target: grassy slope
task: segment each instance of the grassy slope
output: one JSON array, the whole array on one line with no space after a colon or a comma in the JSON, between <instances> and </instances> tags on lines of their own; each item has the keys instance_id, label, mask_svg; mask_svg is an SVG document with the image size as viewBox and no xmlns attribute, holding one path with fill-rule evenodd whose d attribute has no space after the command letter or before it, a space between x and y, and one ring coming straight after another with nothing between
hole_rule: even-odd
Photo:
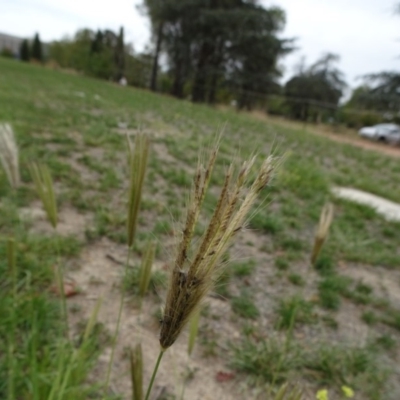
<instances>
[{"instance_id":1,"label":"grassy slope","mask_svg":"<svg viewBox=\"0 0 400 400\"><path fill-rule=\"evenodd\" d=\"M356 187L400 202L399 161L386 156L330 141L304 132L281 128L233 111L220 111L130 88L124 88L105 82L6 60L0 59L0 121L12 123L16 133L23 165L33 160L47 163L57 181L60 206L71 205L80 211L94 214L94 225L86 232L89 241L105 235L118 242L124 242L125 226L123 191L126 180L124 161L125 138L117 122L126 122L130 131L142 129L151 133L156 148L151 157L147 192L145 198L139 246L150 232L161 238L169 233L171 216L178 219L186 199L185 190L190 183L190 169L195 165L199 147L212 143L216 133L226 124L216 176L212 183L217 186L221 181L223 171L230 159L239 153L244 156L254 152L282 154L286 152L285 162L279 171L272 189L265 192L265 199L273 205L260 210L250 221L249 225L270 236L265 250L275 255L275 263L283 269L293 264L306 262L310 250L312 234L322 206L328 199L336 204L336 215L330 239L326 246L322 268L343 261L395 268L400 265L400 252L398 244L398 224L386 222L371 209L331 198L329 189L333 184ZM28 187L18 193L18 205L29 205L35 197ZM12 194L1 169L0 174L0 197L11 200ZM11 230L13 220L3 213L0 217L0 228L3 234ZM88 177L71 167L71 157L90 173ZM211 208L216 199L211 194L207 199L207 205ZM31 179L23 167L23 180L28 183ZM340 284L341 296L346 292ZM156 217L157 223L148 223ZM293 282L300 280L294 276Z\"/></svg>"}]
</instances>

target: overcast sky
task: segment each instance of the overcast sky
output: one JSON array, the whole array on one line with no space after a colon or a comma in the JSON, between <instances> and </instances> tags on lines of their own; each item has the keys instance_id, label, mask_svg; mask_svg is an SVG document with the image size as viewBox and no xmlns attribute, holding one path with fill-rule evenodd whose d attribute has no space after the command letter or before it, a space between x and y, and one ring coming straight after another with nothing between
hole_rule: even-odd
<instances>
[{"instance_id":1,"label":"overcast sky","mask_svg":"<svg viewBox=\"0 0 400 400\"><path fill-rule=\"evenodd\" d=\"M278 5L286 11L287 22L283 37L295 37L298 50L283 60L285 71L285 78L289 77L302 55L308 64L314 62L322 53L329 51L341 55L340 67L344 72L348 82L352 87L358 83L355 77L371 72L386 70L400 70L400 16L394 16L393 9L397 0L260 0L265 6ZM59 39L66 35L72 35L80 28L85 27L117 30L120 26L124 26L127 40L133 42L135 50L140 51L149 41L149 23L145 17L141 16L136 7L142 0L114 0L106 2L91 0L0 0L0 31L22 37L32 37L37 30L44 41Z\"/></svg>"}]
</instances>

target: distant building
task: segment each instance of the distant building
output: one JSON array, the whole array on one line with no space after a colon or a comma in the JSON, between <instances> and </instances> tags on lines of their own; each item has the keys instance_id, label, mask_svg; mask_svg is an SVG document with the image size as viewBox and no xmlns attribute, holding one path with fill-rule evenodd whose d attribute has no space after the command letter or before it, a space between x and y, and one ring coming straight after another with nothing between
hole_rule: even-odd
<instances>
[{"instance_id":1,"label":"distant building","mask_svg":"<svg viewBox=\"0 0 400 400\"><path fill-rule=\"evenodd\" d=\"M19 58L19 51L21 43L24 39L19 37L14 36L3 33L0 32L0 52L5 49L8 49L13 53L16 58Z\"/></svg>"}]
</instances>

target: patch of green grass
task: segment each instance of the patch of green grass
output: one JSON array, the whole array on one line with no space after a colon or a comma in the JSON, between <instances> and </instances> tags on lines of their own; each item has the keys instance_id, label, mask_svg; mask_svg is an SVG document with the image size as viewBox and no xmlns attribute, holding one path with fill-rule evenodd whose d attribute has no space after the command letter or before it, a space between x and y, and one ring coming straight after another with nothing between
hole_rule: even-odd
<instances>
[{"instance_id":1,"label":"patch of green grass","mask_svg":"<svg viewBox=\"0 0 400 400\"><path fill-rule=\"evenodd\" d=\"M192 181L191 177L186 170L182 169L178 169L168 168L169 169L164 169L160 170L160 171L162 175L168 182L180 187L189 188L192 182Z\"/></svg>"},{"instance_id":2,"label":"patch of green grass","mask_svg":"<svg viewBox=\"0 0 400 400\"><path fill-rule=\"evenodd\" d=\"M372 302L372 298L373 288L369 285L366 284L362 282L358 282L354 288L355 289L348 290L346 294L346 296L358 304L369 304Z\"/></svg>"},{"instance_id":3,"label":"patch of green grass","mask_svg":"<svg viewBox=\"0 0 400 400\"><path fill-rule=\"evenodd\" d=\"M288 279L291 284L298 286L303 286L305 285L305 281L303 277L299 274L295 273L292 273L288 275Z\"/></svg>"},{"instance_id":4,"label":"patch of green grass","mask_svg":"<svg viewBox=\"0 0 400 400\"><path fill-rule=\"evenodd\" d=\"M100 180L99 185L99 190L101 191L105 191L118 188L120 184L120 180L117 175L115 171L111 168L108 168L103 174Z\"/></svg>"},{"instance_id":5,"label":"patch of green grass","mask_svg":"<svg viewBox=\"0 0 400 400\"><path fill-rule=\"evenodd\" d=\"M322 306L323 307L328 309L337 310L339 309L341 301L341 295L345 294L351 282L349 278L334 274L336 275L330 275L324 278L319 284L319 299Z\"/></svg>"},{"instance_id":6,"label":"patch of green grass","mask_svg":"<svg viewBox=\"0 0 400 400\"><path fill-rule=\"evenodd\" d=\"M290 264L286 256L279 256L275 258L274 263L275 267L279 269L284 271L289 269L290 265Z\"/></svg>"},{"instance_id":7,"label":"patch of green grass","mask_svg":"<svg viewBox=\"0 0 400 400\"><path fill-rule=\"evenodd\" d=\"M119 243L126 243L126 216L123 214L116 214L112 212L106 207L99 207L96 211L94 218L94 226L88 228L85 232L86 237L90 242L104 236Z\"/></svg>"},{"instance_id":8,"label":"patch of green grass","mask_svg":"<svg viewBox=\"0 0 400 400\"><path fill-rule=\"evenodd\" d=\"M326 275L333 274L335 270L335 262L333 258L328 254L326 252L322 251L320 255L318 257L314 266L317 272L318 272L322 275Z\"/></svg>"},{"instance_id":9,"label":"patch of green grass","mask_svg":"<svg viewBox=\"0 0 400 400\"><path fill-rule=\"evenodd\" d=\"M251 275L256 266L256 261L251 259L250 260L241 262L237 262L230 264L229 268L232 272L232 276L233 275L237 277L242 277Z\"/></svg>"},{"instance_id":10,"label":"patch of green grass","mask_svg":"<svg viewBox=\"0 0 400 400\"><path fill-rule=\"evenodd\" d=\"M325 315L321 317L321 321L328 327L334 329L338 329L339 325L336 319L331 315Z\"/></svg>"},{"instance_id":11,"label":"patch of green grass","mask_svg":"<svg viewBox=\"0 0 400 400\"><path fill-rule=\"evenodd\" d=\"M298 348L292 347L289 352L286 344L276 340L270 339L263 340L257 343L245 338L238 344L232 346L233 350L233 358L231 362L231 366L238 371L244 372L252 376L261 383L268 382L278 384L287 380L289 373L297 368L301 365L301 358Z\"/></svg>"},{"instance_id":12,"label":"patch of green grass","mask_svg":"<svg viewBox=\"0 0 400 400\"><path fill-rule=\"evenodd\" d=\"M277 244L280 248L287 251L296 252L300 252L305 249L305 244L303 240L298 237L294 236L283 235L279 240Z\"/></svg>"},{"instance_id":13,"label":"patch of green grass","mask_svg":"<svg viewBox=\"0 0 400 400\"><path fill-rule=\"evenodd\" d=\"M122 287L129 293L135 295L139 295L140 273L140 268L137 266L130 268L128 268L127 272L123 278ZM152 271L149 284L149 290L156 294L158 288L165 287L167 280L167 276L165 272L159 270L155 271Z\"/></svg>"},{"instance_id":14,"label":"patch of green grass","mask_svg":"<svg viewBox=\"0 0 400 400\"><path fill-rule=\"evenodd\" d=\"M356 382L363 377L368 381L374 379L374 375L378 375L381 370L378 365L376 356L369 347L354 347L354 348L342 346L322 345L308 355L305 366L321 385L334 385L338 386L345 385L355 388ZM370 394L363 386L363 392Z\"/></svg>"},{"instance_id":15,"label":"patch of green grass","mask_svg":"<svg viewBox=\"0 0 400 400\"><path fill-rule=\"evenodd\" d=\"M215 286L214 291L219 295L224 298L229 298L230 296L229 285L231 278L231 273L229 267L228 268L224 268L222 272L219 276Z\"/></svg>"},{"instance_id":16,"label":"patch of green grass","mask_svg":"<svg viewBox=\"0 0 400 400\"><path fill-rule=\"evenodd\" d=\"M397 342L393 337L393 336L386 334L382 334L384 335L379 336L374 340L373 344L387 351L390 351L395 349L397 344Z\"/></svg>"},{"instance_id":17,"label":"patch of green grass","mask_svg":"<svg viewBox=\"0 0 400 400\"><path fill-rule=\"evenodd\" d=\"M390 309L386 311L384 315L381 319L382 322L391 327L399 331L400 331L400 311L395 309Z\"/></svg>"},{"instance_id":18,"label":"patch of green grass","mask_svg":"<svg viewBox=\"0 0 400 400\"><path fill-rule=\"evenodd\" d=\"M362 314L361 318L366 324L370 325L374 325L378 322L378 318L376 314L374 312L370 311L366 311Z\"/></svg>"},{"instance_id":19,"label":"patch of green grass","mask_svg":"<svg viewBox=\"0 0 400 400\"><path fill-rule=\"evenodd\" d=\"M172 227L170 221L165 219L166 220L158 220L155 225L153 229L153 233L156 237L160 235L167 235L171 234L172 230Z\"/></svg>"},{"instance_id":20,"label":"patch of green grass","mask_svg":"<svg viewBox=\"0 0 400 400\"><path fill-rule=\"evenodd\" d=\"M255 213L250 220L249 224L252 229L260 230L264 233L275 235L283 230L283 223L280 217L274 214L271 214L268 210L264 211L262 210Z\"/></svg>"},{"instance_id":21,"label":"patch of green grass","mask_svg":"<svg viewBox=\"0 0 400 400\"><path fill-rule=\"evenodd\" d=\"M278 315L278 318L276 324L276 328L284 330L293 328L297 323L303 324L307 324L311 323L315 320L315 316L313 313L313 304L305 300L298 295L285 299L281 300L276 311Z\"/></svg>"},{"instance_id":22,"label":"patch of green grass","mask_svg":"<svg viewBox=\"0 0 400 400\"><path fill-rule=\"evenodd\" d=\"M240 295L231 299L231 306L233 311L240 316L244 318L252 319L256 319L260 314L259 310L253 301L249 292L244 290L243 290Z\"/></svg>"}]
</instances>

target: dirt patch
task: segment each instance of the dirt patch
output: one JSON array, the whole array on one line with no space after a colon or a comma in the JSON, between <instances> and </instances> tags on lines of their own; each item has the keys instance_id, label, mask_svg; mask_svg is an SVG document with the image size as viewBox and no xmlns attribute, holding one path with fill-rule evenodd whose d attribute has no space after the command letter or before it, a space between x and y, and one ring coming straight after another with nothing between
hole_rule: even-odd
<instances>
[{"instance_id":1,"label":"dirt patch","mask_svg":"<svg viewBox=\"0 0 400 400\"><path fill-rule=\"evenodd\" d=\"M126 259L126 249L103 238L101 241L88 247L83 251L80 261L80 269L71 272L68 276L76 281L81 290L79 295L68 300L69 309L75 311L70 313L70 323L74 328L80 321L89 318L98 298L103 297L103 302L99 315L99 319L110 333L114 333L120 298L120 291L119 287L122 273L122 266L108 258L110 254L116 259ZM183 332L176 344L165 353L156 381L156 386L152 398L156 398L156 394L162 392L174 393L177 397L181 394L183 378L188 374L188 367L193 377L187 384L185 391L185 399L195 400L208 399L235 399L239 390L239 384L235 379L228 382L217 382L216 377L219 371L228 371L225 365L217 358L203 358L200 347L197 345L189 361L187 354L187 333ZM144 356L144 378L145 386L149 381L152 368L159 352L158 339L158 325L156 315L161 305L155 296L150 296L143 306L142 315L133 304L131 299L127 298L122 315L122 322L112 370L112 392L121 394L125 400L131 397L131 392L129 372L129 361L127 357L127 349L141 342ZM103 352L93 373L96 380L104 379L111 350L108 346ZM225 303L211 298L210 306L214 313L223 313L225 307L230 307ZM156 267L160 268L162 264L158 263Z\"/></svg>"},{"instance_id":2,"label":"dirt patch","mask_svg":"<svg viewBox=\"0 0 400 400\"><path fill-rule=\"evenodd\" d=\"M365 265L348 265L343 270L344 274L356 280L372 287L374 295L380 298L388 299L393 306L400 308L400 271L394 270L390 270L378 267L372 267Z\"/></svg>"},{"instance_id":3,"label":"dirt patch","mask_svg":"<svg viewBox=\"0 0 400 400\"><path fill-rule=\"evenodd\" d=\"M83 241L86 228L91 225L92 216L88 214L83 215L71 207L65 207L58 211L58 218L57 233L63 236L74 236ZM41 202L37 201L32 204L29 208L20 208L20 215L22 219L27 220L34 223L30 233L38 233L48 235L54 235L54 230L48 221L47 216L42 206Z\"/></svg>"}]
</instances>

